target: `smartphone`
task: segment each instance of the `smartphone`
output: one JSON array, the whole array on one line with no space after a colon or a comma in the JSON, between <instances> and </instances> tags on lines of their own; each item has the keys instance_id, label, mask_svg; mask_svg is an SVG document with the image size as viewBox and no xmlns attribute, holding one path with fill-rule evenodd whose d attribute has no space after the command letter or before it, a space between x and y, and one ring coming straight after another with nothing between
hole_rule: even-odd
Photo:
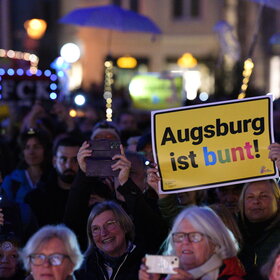
<instances>
[{"instance_id":1,"label":"smartphone","mask_svg":"<svg viewBox=\"0 0 280 280\"><path fill-rule=\"evenodd\" d=\"M119 173L119 170L113 171L111 167L117 160L112 160L112 157L117 154L121 154L120 147L120 141L115 141L104 139L99 140L93 140L89 141L90 147L89 147L92 151L92 155L86 159L86 176L99 176L104 177L109 176L113 176L117 177Z\"/></svg>"},{"instance_id":2,"label":"smartphone","mask_svg":"<svg viewBox=\"0 0 280 280\"><path fill-rule=\"evenodd\" d=\"M178 272L176 272L172 269L180 267L179 266L179 258L176 256L171 256L153 255L146 255L145 258L146 258L146 262L145 263L148 268L147 272L151 273L168 274L175 274Z\"/></svg>"}]
</instances>

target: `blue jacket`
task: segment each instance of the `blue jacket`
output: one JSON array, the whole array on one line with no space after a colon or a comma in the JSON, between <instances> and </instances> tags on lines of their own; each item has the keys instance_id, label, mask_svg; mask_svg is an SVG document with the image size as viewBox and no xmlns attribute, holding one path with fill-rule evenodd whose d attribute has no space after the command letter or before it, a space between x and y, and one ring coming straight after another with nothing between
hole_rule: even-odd
<instances>
[{"instance_id":1,"label":"blue jacket","mask_svg":"<svg viewBox=\"0 0 280 280\"><path fill-rule=\"evenodd\" d=\"M5 177L2 184L2 187L9 200L14 202L23 203L25 198L26 194L32 190L32 188L26 176L25 171L24 169L15 169L15 170Z\"/></svg>"}]
</instances>

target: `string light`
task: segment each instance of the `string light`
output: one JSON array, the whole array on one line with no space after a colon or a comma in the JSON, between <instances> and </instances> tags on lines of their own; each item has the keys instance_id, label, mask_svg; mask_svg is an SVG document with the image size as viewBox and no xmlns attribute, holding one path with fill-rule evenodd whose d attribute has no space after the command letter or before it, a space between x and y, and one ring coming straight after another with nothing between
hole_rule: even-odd
<instances>
[{"instance_id":1,"label":"string light","mask_svg":"<svg viewBox=\"0 0 280 280\"><path fill-rule=\"evenodd\" d=\"M0 49L0 57L6 57L12 59L21 60L25 60L30 62L30 69L29 69L32 74L36 74L36 73L38 69L39 57L34 54L23 52L11 50Z\"/></svg>"},{"instance_id":2,"label":"string light","mask_svg":"<svg viewBox=\"0 0 280 280\"><path fill-rule=\"evenodd\" d=\"M248 87L248 85L250 78L251 75L254 67L254 64L251 58L245 59L243 68L244 69L242 75L243 75L243 79L242 83L241 90L238 96L238 99L242 99L246 97L246 91Z\"/></svg>"},{"instance_id":3,"label":"string light","mask_svg":"<svg viewBox=\"0 0 280 280\"><path fill-rule=\"evenodd\" d=\"M105 75L104 92L103 96L106 101L106 119L108 122L112 121L112 116L113 112L112 107L112 85L114 81L113 78L113 64L112 60L108 59L107 59L104 64L105 68Z\"/></svg>"},{"instance_id":4,"label":"string light","mask_svg":"<svg viewBox=\"0 0 280 280\"><path fill-rule=\"evenodd\" d=\"M44 71L44 73L36 68L36 74L32 72L32 68L25 70L21 68L15 69L17 70L10 68L8 69L0 68L0 94L2 97L2 90L1 81L6 78L2 77L6 75L7 75L11 77L16 76L21 76L25 75L31 77L34 75L38 77L44 76L50 78L51 82L50 81L49 90L52 92L49 94L49 98L54 100L58 98L59 87L58 86L58 77L56 74L52 74L51 70L48 69Z\"/></svg>"}]
</instances>

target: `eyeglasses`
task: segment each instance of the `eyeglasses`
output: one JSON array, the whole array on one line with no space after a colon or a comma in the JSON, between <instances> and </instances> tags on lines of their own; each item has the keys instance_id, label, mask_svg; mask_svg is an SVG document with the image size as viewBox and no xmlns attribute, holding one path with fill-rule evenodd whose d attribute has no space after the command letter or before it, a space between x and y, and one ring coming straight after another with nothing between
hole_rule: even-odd
<instances>
[{"instance_id":1,"label":"eyeglasses","mask_svg":"<svg viewBox=\"0 0 280 280\"><path fill-rule=\"evenodd\" d=\"M30 260L31 263L36 266L39 266L44 264L46 260L47 260L49 264L53 266L57 266L61 265L63 261L65 258L69 258L69 256L67 255L56 253L58 254L53 254L46 256L48 255L40 254L33 254L29 256Z\"/></svg>"},{"instance_id":2,"label":"eyeglasses","mask_svg":"<svg viewBox=\"0 0 280 280\"><path fill-rule=\"evenodd\" d=\"M178 243L182 243L185 239L187 237L189 242L192 243L196 243L200 242L203 238L204 234L203 234L199 232L191 232L187 233L183 232L176 232L172 234L172 238L173 242Z\"/></svg>"},{"instance_id":3,"label":"eyeglasses","mask_svg":"<svg viewBox=\"0 0 280 280\"><path fill-rule=\"evenodd\" d=\"M107 231L113 231L117 226L119 222L115 220L111 220L107 221L103 226L103 229ZM101 227L97 226L93 226L92 225L91 230L93 236L97 236L100 235L101 231Z\"/></svg>"}]
</instances>

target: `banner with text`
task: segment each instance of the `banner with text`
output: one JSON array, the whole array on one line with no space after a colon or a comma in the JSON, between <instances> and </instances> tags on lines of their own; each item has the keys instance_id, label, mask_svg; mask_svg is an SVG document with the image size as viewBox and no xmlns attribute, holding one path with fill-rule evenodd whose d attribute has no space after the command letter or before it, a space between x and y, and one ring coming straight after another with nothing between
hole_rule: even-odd
<instances>
[{"instance_id":1,"label":"banner with text","mask_svg":"<svg viewBox=\"0 0 280 280\"><path fill-rule=\"evenodd\" d=\"M260 97L242 99L209 104L155 111L152 112L152 133L154 157L158 165L159 173L161 177L160 188L160 193L172 193L227 185L274 178L278 176L278 171L274 163L268 157L268 145L274 141L272 119L272 96L267 95Z\"/></svg>"}]
</instances>

